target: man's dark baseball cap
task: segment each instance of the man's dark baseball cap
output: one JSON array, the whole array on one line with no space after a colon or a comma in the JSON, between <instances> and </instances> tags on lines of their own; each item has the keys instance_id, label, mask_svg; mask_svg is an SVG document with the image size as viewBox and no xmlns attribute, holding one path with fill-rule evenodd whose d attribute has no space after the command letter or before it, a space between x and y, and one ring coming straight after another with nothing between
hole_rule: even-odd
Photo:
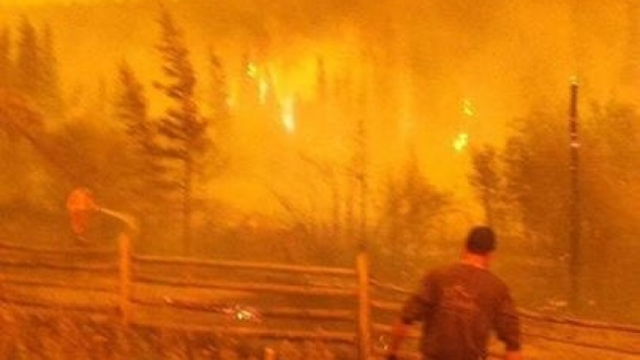
<instances>
[{"instance_id":1,"label":"man's dark baseball cap","mask_svg":"<svg viewBox=\"0 0 640 360\"><path fill-rule=\"evenodd\" d=\"M496 237L494 231L490 228L486 226L476 226L470 230L466 242L466 249L470 252L476 254L484 255L489 253L496 249Z\"/></svg>"}]
</instances>

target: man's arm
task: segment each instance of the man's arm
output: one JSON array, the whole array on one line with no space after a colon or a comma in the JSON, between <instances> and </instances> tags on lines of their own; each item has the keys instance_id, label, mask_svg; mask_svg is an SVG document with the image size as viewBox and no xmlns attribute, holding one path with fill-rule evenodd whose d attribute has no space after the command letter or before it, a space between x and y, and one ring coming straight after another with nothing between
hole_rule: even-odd
<instances>
[{"instance_id":1,"label":"man's arm","mask_svg":"<svg viewBox=\"0 0 640 360\"><path fill-rule=\"evenodd\" d=\"M403 307L399 318L392 328L391 339L387 359L392 360L398 359L396 355L404 338L408 335L409 330L412 324L417 321L424 321L433 308L434 302L433 273L429 273L423 278L421 286L416 293L408 298Z\"/></svg>"},{"instance_id":2,"label":"man's arm","mask_svg":"<svg viewBox=\"0 0 640 360\"><path fill-rule=\"evenodd\" d=\"M520 323L518 314L513 300L508 289L507 289L499 307L495 326L498 338L505 344L505 360L520 360L521 340Z\"/></svg>"},{"instance_id":3,"label":"man's arm","mask_svg":"<svg viewBox=\"0 0 640 360\"><path fill-rule=\"evenodd\" d=\"M388 350L388 354L387 359L392 360L398 359L396 355L400 347L402 342L407 335L410 325L405 322L401 320L399 320L393 325L392 329L390 342Z\"/></svg>"}]
</instances>

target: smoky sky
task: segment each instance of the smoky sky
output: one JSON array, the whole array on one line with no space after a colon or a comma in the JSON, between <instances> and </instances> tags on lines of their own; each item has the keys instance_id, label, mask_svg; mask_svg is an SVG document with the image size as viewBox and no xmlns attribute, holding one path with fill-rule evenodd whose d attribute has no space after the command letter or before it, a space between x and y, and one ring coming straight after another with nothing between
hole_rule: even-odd
<instances>
[{"instance_id":1,"label":"smoky sky","mask_svg":"<svg viewBox=\"0 0 640 360\"><path fill-rule=\"evenodd\" d=\"M320 57L326 64L328 77L335 82L365 82L373 99L370 112L385 115L371 121L371 135L380 146L377 156L381 163L393 163L406 154L409 144L416 147L421 159L436 181L449 185L451 176L462 176L468 159L454 151L452 144L458 133L468 133L470 144L479 145L486 142L500 145L508 134L508 123L536 107L564 107L568 99L568 87L571 76L580 76L582 103L628 97L626 87L632 82L638 56L633 51L639 33L633 26L638 17L638 8L632 1L468 0L434 1L412 0L351 1L249 0L217 1L183 0L164 2L182 27L196 65L202 73L206 56L212 49L221 55L229 74L238 73L241 54L250 53L255 61L269 68L277 79L281 97L308 96L312 91L315 65ZM11 24L26 15L38 24L50 23L55 34L63 85L68 94L96 91L100 84L112 84L116 66L124 59L146 78L151 79L159 73L155 45L158 39L157 18L159 6L157 1L77 1L73 4L41 0L42 6L15 9L5 0L2 23ZM465 118L463 107L465 103L473 104L474 118Z\"/></svg>"}]
</instances>

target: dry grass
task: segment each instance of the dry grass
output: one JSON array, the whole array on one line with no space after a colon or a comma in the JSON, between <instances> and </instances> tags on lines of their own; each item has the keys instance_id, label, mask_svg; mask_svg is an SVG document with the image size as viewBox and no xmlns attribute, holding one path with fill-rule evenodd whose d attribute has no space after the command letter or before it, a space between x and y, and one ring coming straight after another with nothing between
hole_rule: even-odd
<instances>
[{"instance_id":1,"label":"dry grass","mask_svg":"<svg viewBox=\"0 0 640 360\"><path fill-rule=\"evenodd\" d=\"M278 360L339 360L356 359L355 348L347 346L342 347L307 341L288 341L233 337L223 333L198 333L139 326L122 326L118 315L93 315L84 313L64 311L57 312L19 309L5 306L0 309L0 360L75 360L79 359L96 360L153 360L157 359L194 360L214 359L221 360L258 360L264 358L264 350L268 347L275 351ZM590 330L581 335L573 331L568 331L561 337L581 342L587 346L558 342L531 336L525 338L524 356L528 360L546 360L551 359L574 360L630 360L640 358L637 354L594 348L587 344L595 344L632 351L640 341L639 335L630 337L599 334ZM557 334L558 329L549 329ZM496 346L496 353L501 353Z\"/></svg>"},{"instance_id":2,"label":"dry grass","mask_svg":"<svg viewBox=\"0 0 640 360\"><path fill-rule=\"evenodd\" d=\"M190 333L172 330L133 326L124 328L119 322L119 318L113 317L62 312L58 313L26 311L3 307L0 312L0 360L76 360L80 359L93 360L153 360L157 359L170 360L201 360L208 359L231 360L261 360L266 347L273 349L278 355L277 359L298 360L330 360L353 359L354 355L351 349L332 347L319 343L311 342L263 341L256 339L245 339L212 333Z\"/></svg>"}]
</instances>

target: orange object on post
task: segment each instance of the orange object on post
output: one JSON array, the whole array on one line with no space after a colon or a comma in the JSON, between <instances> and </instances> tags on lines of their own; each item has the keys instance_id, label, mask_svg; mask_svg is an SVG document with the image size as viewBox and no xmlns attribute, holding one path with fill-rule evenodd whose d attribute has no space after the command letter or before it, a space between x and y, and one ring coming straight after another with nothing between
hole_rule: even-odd
<instances>
[{"instance_id":1,"label":"orange object on post","mask_svg":"<svg viewBox=\"0 0 640 360\"><path fill-rule=\"evenodd\" d=\"M81 237L84 235L88 228L91 215L98 207L95 202L91 191L88 188L82 187L72 191L69 196L66 203L70 218L72 229L76 235Z\"/></svg>"}]
</instances>

